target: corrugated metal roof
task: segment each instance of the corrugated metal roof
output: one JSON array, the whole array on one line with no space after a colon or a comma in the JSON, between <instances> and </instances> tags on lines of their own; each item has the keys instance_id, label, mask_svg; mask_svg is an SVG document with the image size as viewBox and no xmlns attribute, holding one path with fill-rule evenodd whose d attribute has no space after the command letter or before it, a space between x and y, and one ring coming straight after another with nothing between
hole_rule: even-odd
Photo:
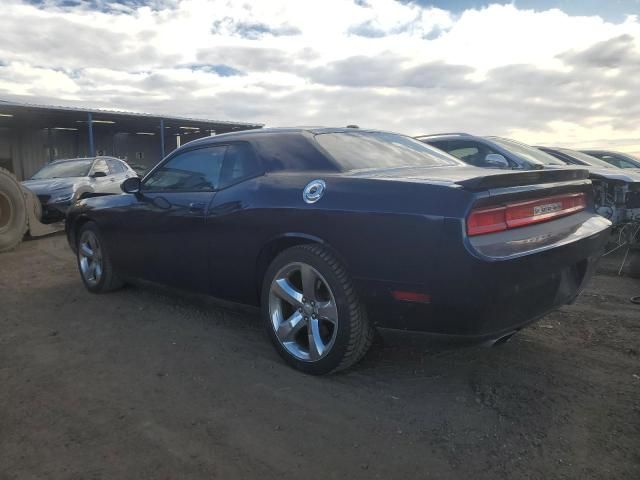
<instances>
[{"instance_id":1,"label":"corrugated metal roof","mask_svg":"<svg viewBox=\"0 0 640 480\"><path fill-rule=\"evenodd\" d=\"M235 126L252 127L262 128L265 125L261 123L253 123L226 121L168 115L132 112L102 109L97 109L77 107L73 107L46 105L16 102L3 100L0 100L0 107L5 106L34 109L42 109L52 111L78 112L89 113L127 116L130 117L149 118L153 118L178 121L183 121Z\"/></svg>"}]
</instances>

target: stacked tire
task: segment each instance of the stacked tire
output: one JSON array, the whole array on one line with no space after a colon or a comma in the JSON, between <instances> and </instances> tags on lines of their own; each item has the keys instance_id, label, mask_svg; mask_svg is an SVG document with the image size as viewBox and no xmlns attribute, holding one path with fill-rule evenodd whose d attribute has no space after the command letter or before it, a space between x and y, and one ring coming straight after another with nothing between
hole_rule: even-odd
<instances>
[{"instance_id":1,"label":"stacked tire","mask_svg":"<svg viewBox=\"0 0 640 480\"><path fill-rule=\"evenodd\" d=\"M7 170L0 168L0 252L11 250L21 242L28 228L26 205L24 193L20 184L13 174Z\"/></svg>"}]
</instances>

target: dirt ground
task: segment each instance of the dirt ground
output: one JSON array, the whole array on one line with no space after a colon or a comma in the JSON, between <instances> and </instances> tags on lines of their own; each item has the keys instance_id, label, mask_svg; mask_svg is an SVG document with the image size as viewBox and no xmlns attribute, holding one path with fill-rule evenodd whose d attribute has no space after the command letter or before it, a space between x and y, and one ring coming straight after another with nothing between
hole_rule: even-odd
<instances>
[{"instance_id":1,"label":"dirt ground","mask_svg":"<svg viewBox=\"0 0 640 480\"><path fill-rule=\"evenodd\" d=\"M497 348L456 348L410 343L379 344L354 370L321 379L303 375L285 366L269 345L256 315L225 310L206 298L185 296L146 285L98 297L84 291L73 258L62 235L24 242L16 251L0 255L0 479L119 479L266 478L577 479L640 479L640 306L629 303L629 297L640 294L640 281L615 276L613 261L606 262L578 303L561 309Z\"/></svg>"}]
</instances>

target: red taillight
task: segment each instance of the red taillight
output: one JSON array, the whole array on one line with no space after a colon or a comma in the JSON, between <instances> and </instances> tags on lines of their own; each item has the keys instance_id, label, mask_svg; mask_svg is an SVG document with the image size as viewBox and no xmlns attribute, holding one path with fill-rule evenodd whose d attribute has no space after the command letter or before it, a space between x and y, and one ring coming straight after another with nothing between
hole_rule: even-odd
<instances>
[{"instance_id":1,"label":"red taillight","mask_svg":"<svg viewBox=\"0 0 640 480\"><path fill-rule=\"evenodd\" d=\"M562 195L486 208L473 209L467 220L467 232L469 236L486 234L546 221L571 214L586 209L586 198L584 193Z\"/></svg>"},{"instance_id":2,"label":"red taillight","mask_svg":"<svg viewBox=\"0 0 640 480\"><path fill-rule=\"evenodd\" d=\"M495 232L508 229L505 216L506 207L502 207L498 207L478 209L472 211L467 220L467 231L469 235L477 235Z\"/></svg>"}]
</instances>

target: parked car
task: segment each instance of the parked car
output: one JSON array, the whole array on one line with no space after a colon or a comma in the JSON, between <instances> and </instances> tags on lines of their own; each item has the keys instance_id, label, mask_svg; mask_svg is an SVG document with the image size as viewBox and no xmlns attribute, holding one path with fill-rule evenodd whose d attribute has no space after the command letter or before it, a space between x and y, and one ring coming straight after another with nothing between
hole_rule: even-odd
<instances>
[{"instance_id":1,"label":"parked car","mask_svg":"<svg viewBox=\"0 0 640 480\"><path fill-rule=\"evenodd\" d=\"M148 172L150 168L149 166L134 162L127 161L126 163L128 164L130 168L134 170L136 174L140 177L142 177Z\"/></svg>"},{"instance_id":2,"label":"parked car","mask_svg":"<svg viewBox=\"0 0 640 480\"><path fill-rule=\"evenodd\" d=\"M622 169L614 166L600 159L578 151L562 148L536 147L570 165L579 165L588 167L594 185L596 209L599 213L612 221L617 226L636 221L640 221L640 173L632 169Z\"/></svg>"},{"instance_id":3,"label":"parked car","mask_svg":"<svg viewBox=\"0 0 640 480\"><path fill-rule=\"evenodd\" d=\"M416 139L436 147L470 164L488 168L508 168L517 170L550 169L577 167L588 169L590 178L593 180L596 210L619 227L637 218L635 184L639 180L629 173L613 168L594 158L591 163L577 158L584 153L568 157L562 154L552 156L551 151L534 147L514 140L497 137L481 137L461 133L420 136Z\"/></svg>"},{"instance_id":4,"label":"parked car","mask_svg":"<svg viewBox=\"0 0 640 480\"><path fill-rule=\"evenodd\" d=\"M41 202L43 211L42 216L43 223L50 223L64 219L67 210L74 201L87 195L97 193L121 193L120 184L128 178L136 176L136 172L124 162L118 159L110 157L97 157L61 160L49 163L32 176L29 180L23 181L22 185L35 193Z\"/></svg>"},{"instance_id":5,"label":"parked car","mask_svg":"<svg viewBox=\"0 0 640 480\"><path fill-rule=\"evenodd\" d=\"M494 136L486 137L476 136L464 133L448 133L446 134L427 135L416 137L420 141L435 147L454 156L466 163L477 167L522 170L534 170L548 168L566 167L565 163L531 146L509 139Z\"/></svg>"},{"instance_id":6,"label":"parked car","mask_svg":"<svg viewBox=\"0 0 640 480\"><path fill-rule=\"evenodd\" d=\"M581 152L600 159L616 167L626 169L640 169L640 159L637 158L629 154L618 152L603 150L585 150Z\"/></svg>"},{"instance_id":7,"label":"parked car","mask_svg":"<svg viewBox=\"0 0 640 480\"><path fill-rule=\"evenodd\" d=\"M197 139L176 150L142 178L130 178L121 185L125 195L85 198L70 208L66 227L69 244L76 254L81 278L89 292L102 293L118 288L127 280L142 279L209 294L227 300L261 307L265 328L277 352L292 366L310 374L324 374L352 366L368 351L375 330L429 332L492 342L502 341L548 312L575 299L591 275L608 237L610 222L594 212L592 187L584 168L512 172L471 167L442 152L406 136L385 132L343 128L329 129L269 129L238 132Z\"/></svg>"}]
</instances>

